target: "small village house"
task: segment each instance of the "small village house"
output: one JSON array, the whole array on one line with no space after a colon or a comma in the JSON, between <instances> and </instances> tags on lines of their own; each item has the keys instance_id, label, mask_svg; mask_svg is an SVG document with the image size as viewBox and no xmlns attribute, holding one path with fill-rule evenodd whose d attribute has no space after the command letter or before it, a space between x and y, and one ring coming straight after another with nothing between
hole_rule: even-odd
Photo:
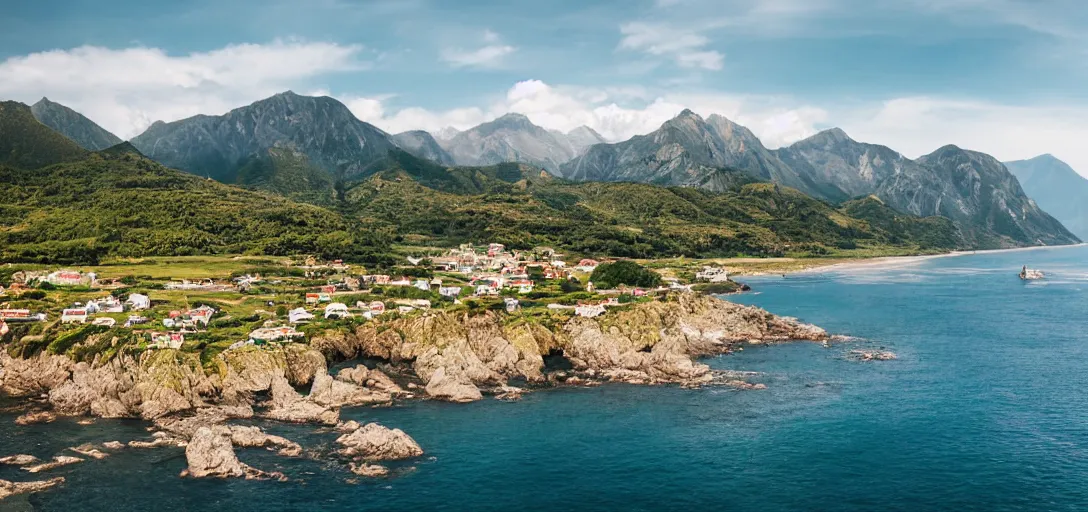
<instances>
[{"instance_id":1,"label":"small village house","mask_svg":"<svg viewBox=\"0 0 1088 512\"><path fill-rule=\"evenodd\" d=\"M72 308L62 310L61 322L66 324L71 323L77 323L81 324L86 323L88 316L88 312L86 308Z\"/></svg>"},{"instance_id":2,"label":"small village house","mask_svg":"<svg viewBox=\"0 0 1088 512\"><path fill-rule=\"evenodd\" d=\"M349 310L347 305L342 303L332 303L327 305L324 311L324 318L328 319L333 318L337 319L352 318L353 314Z\"/></svg>"},{"instance_id":3,"label":"small village house","mask_svg":"<svg viewBox=\"0 0 1088 512\"><path fill-rule=\"evenodd\" d=\"M126 302L129 304L131 309L135 311L139 311L149 309L151 306L150 298L146 295L138 294L130 294Z\"/></svg>"},{"instance_id":4,"label":"small village house","mask_svg":"<svg viewBox=\"0 0 1088 512\"><path fill-rule=\"evenodd\" d=\"M289 323L294 324L305 323L314 320L315 316L302 307L289 311L288 315Z\"/></svg>"}]
</instances>

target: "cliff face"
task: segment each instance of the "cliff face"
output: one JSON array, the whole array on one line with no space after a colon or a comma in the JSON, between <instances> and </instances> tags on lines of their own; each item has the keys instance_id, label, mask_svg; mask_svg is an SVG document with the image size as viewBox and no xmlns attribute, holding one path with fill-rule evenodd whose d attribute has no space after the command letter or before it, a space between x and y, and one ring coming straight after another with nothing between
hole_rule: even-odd
<instances>
[{"instance_id":1,"label":"cliff face","mask_svg":"<svg viewBox=\"0 0 1088 512\"><path fill-rule=\"evenodd\" d=\"M509 394L511 380L535 383L557 381L555 372L545 373L544 355L564 355L574 369L557 379L606 380L646 384L669 383L696 385L711 381L710 369L693 358L726 352L737 343L752 341L823 340L828 337L822 329L771 315L765 311L693 294L680 294L658 302L637 305L594 319L576 317L551 330L533 323L505 323L508 318L490 312L474 316L439 313L362 326L354 332L330 332L313 340L312 346L293 344L263 348L246 348L225 352L208 371L196 355L172 350L149 351L136 358L123 355L106 363L74 363L64 356L44 355L19 360L0 353L0 389L11 396L35 396L46 392L56 412L68 415L90 415L113 418L138 417L157 421L161 428L187 437L195 425L254 415L254 405L263 411L256 414L280 421L336 424L339 407L383 403L406 393L381 371L362 367L347 369L333 377L327 373L326 356L346 358L367 357L384 359L425 383L425 391L434 398L461 402L482 398L481 389ZM199 421L177 420L178 415L210 410L218 412L198 417ZM309 394L301 395L294 388L309 385Z\"/></svg>"}]
</instances>

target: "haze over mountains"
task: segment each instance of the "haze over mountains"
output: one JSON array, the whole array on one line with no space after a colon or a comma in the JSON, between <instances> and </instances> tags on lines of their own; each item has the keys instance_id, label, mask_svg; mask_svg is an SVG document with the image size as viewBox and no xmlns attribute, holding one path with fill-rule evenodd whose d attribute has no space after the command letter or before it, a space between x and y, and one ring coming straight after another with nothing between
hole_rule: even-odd
<instances>
[{"instance_id":1,"label":"haze over mountains","mask_svg":"<svg viewBox=\"0 0 1088 512\"><path fill-rule=\"evenodd\" d=\"M914 161L885 146L856 142L840 129L828 130L784 148L768 150L750 130L716 114L705 119L687 109L652 133L610 144L586 126L564 133L541 128L521 114L508 114L465 131L444 130L437 137L420 130L391 135L354 117L346 106L332 98L300 96L289 91L218 116L198 116L169 123L157 122L131 142L139 151L163 164L224 182L259 188L310 201L334 198L343 193L344 183L361 180L388 166L387 157L396 148L444 166L487 166L509 161L529 164L574 181L633 182L700 188L714 192L730 191L753 181L773 182L835 204L870 195L900 212L920 216L940 216L953 220L967 246L986 248L1072 243L1078 239L1027 196L1014 176L999 161L987 155L947 146ZM69 138L87 140L93 123L73 112L64 116L80 122L56 123Z\"/></svg>"},{"instance_id":2,"label":"haze over mountains","mask_svg":"<svg viewBox=\"0 0 1088 512\"><path fill-rule=\"evenodd\" d=\"M1018 179L1026 193L1038 202L1041 207L1051 214L1082 240L1088 240L1088 180L1078 173L1067 164L1051 155L1047 154L1027 160L1005 162L1006 166Z\"/></svg>"}]
</instances>

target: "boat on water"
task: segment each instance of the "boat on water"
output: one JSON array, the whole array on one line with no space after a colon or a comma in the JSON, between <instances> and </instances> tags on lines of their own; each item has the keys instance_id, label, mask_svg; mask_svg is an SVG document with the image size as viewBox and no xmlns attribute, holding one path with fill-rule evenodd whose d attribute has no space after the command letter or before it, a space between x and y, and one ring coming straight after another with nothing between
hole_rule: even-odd
<instances>
[{"instance_id":1,"label":"boat on water","mask_svg":"<svg viewBox=\"0 0 1088 512\"><path fill-rule=\"evenodd\" d=\"M1029 269L1025 265L1019 275L1020 279L1025 280L1035 280L1042 279L1046 276L1042 271L1034 269Z\"/></svg>"}]
</instances>

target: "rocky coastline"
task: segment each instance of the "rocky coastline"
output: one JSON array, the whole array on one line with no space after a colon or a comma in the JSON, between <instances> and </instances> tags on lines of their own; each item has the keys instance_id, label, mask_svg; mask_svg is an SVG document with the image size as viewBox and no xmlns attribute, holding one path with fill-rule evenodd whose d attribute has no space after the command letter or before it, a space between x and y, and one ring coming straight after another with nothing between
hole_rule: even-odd
<instances>
[{"instance_id":1,"label":"rocky coastline","mask_svg":"<svg viewBox=\"0 0 1088 512\"><path fill-rule=\"evenodd\" d=\"M697 358L727 353L744 344L803 340L823 342L830 338L822 329L757 309L698 294L684 293L618 310L597 318L574 317L555 327L515 321L493 311L473 315L438 312L359 326L353 331L326 332L304 343L230 350L212 362L202 362L196 355L168 349L134 355L122 354L109 361L75 362L64 356L45 353L22 360L0 352L0 394L28 400L22 419L27 424L50 421L59 416L144 419L154 424L152 439L72 448L86 459L102 458L117 450L172 446L186 449L187 477L229 477L282 480L288 477L250 467L238 460L234 448L265 448L287 457L302 456L303 448L293 441L264 433L259 427L231 424L236 420L260 419L335 427L340 434L336 454L354 475L376 478L390 474L382 461L409 459L423 455L423 450L407 433L379 425L340 421L341 408L380 405L421 398L465 403L491 396L506 400L516 399L529 388L620 382L636 384L673 384L691 387L720 384L747 389L759 388L731 375L717 375ZM0 482L8 495L45 489L58 484L59 480L23 483ZM363 359L379 361L375 368L359 364L330 374L330 362ZM14 462L31 464L29 457L1 453ZM72 457L46 464L83 462ZM546 362L562 360L562 370Z\"/></svg>"}]
</instances>

